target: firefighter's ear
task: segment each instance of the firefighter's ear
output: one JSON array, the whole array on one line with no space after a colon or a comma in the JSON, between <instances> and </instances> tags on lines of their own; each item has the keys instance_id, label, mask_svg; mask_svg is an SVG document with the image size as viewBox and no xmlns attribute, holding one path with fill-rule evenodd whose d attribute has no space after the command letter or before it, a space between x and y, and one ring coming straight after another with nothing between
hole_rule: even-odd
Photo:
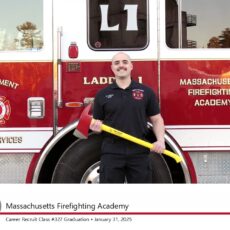
<instances>
[{"instance_id":1,"label":"firefighter's ear","mask_svg":"<svg viewBox=\"0 0 230 230\"><path fill-rule=\"evenodd\" d=\"M114 66L115 65L111 64L111 69L114 74L115 69L114 71Z\"/></svg>"},{"instance_id":2,"label":"firefighter's ear","mask_svg":"<svg viewBox=\"0 0 230 230\"><path fill-rule=\"evenodd\" d=\"M133 65L131 61L130 64L130 70L133 70Z\"/></svg>"}]
</instances>

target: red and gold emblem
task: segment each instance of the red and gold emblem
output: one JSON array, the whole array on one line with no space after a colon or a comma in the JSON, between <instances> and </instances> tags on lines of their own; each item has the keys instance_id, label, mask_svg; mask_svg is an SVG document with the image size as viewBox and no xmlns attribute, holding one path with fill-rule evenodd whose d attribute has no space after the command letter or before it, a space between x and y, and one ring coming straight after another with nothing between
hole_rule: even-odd
<instances>
[{"instance_id":1,"label":"red and gold emblem","mask_svg":"<svg viewBox=\"0 0 230 230\"><path fill-rule=\"evenodd\" d=\"M5 99L7 98L3 96L0 96L0 125L6 124L4 123L6 122L4 121L9 120L10 115L11 111L10 103L9 100Z\"/></svg>"},{"instance_id":2,"label":"red and gold emblem","mask_svg":"<svg viewBox=\"0 0 230 230\"><path fill-rule=\"evenodd\" d=\"M132 91L132 95L134 99L138 100L142 100L144 96L144 90L138 89L133 89Z\"/></svg>"}]
</instances>

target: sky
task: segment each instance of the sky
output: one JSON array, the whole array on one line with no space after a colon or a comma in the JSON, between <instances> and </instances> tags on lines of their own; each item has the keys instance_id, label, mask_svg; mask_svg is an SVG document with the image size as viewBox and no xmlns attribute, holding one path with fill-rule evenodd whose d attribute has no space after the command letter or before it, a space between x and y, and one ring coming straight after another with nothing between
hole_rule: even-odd
<instances>
[{"instance_id":1,"label":"sky","mask_svg":"<svg viewBox=\"0 0 230 230\"><path fill-rule=\"evenodd\" d=\"M20 25L27 21L30 21L37 25L37 29L42 28L42 23L43 25L42 18L42 12L43 0L0 0L0 29L6 29L7 33L13 34L16 35L17 31L16 26Z\"/></svg>"}]
</instances>

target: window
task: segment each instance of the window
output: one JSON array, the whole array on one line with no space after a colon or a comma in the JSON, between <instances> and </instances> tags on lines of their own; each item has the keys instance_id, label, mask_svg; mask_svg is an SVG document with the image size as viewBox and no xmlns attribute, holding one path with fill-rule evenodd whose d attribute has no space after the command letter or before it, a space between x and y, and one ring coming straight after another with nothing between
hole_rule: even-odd
<instances>
[{"instance_id":1,"label":"window","mask_svg":"<svg viewBox=\"0 0 230 230\"><path fill-rule=\"evenodd\" d=\"M166 41L167 45L171 48L230 48L230 16L229 12L230 6L230 1L226 0L166 0Z\"/></svg>"},{"instance_id":2,"label":"window","mask_svg":"<svg viewBox=\"0 0 230 230\"><path fill-rule=\"evenodd\" d=\"M88 0L88 43L91 49L96 50L138 50L143 49L147 46L148 42L148 25L147 0L115 0Z\"/></svg>"},{"instance_id":3,"label":"window","mask_svg":"<svg viewBox=\"0 0 230 230\"><path fill-rule=\"evenodd\" d=\"M18 1L12 0L0 0L0 51L21 50L40 50L43 46L43 0L22 0Z\"/></svg>"}]
</instances>

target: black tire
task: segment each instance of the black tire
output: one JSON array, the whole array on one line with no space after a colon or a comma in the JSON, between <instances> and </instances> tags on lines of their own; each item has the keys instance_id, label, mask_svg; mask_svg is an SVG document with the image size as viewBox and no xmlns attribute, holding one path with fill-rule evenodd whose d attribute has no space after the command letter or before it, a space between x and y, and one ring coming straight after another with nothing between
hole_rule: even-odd
<instances>
[{"instance_id":1,"label":"black tire","mask_svg":"<svg viewBox=\"0 0 230 230\"><path fill-rule=\"evenodd\" d=\"M59 160L55 168L52 179L52 183L81 183L82 178L87 169L100 160L100 151L102 140L101 135L89 135L88 140L78 140L73 143L63 154Z\"/></svg>"},{"instance_id":2,"label":"black tire","mask_svg":"<svg viewBox=\"0 0 230 230\"><path fill-rule=\"evenodd\" d=\"M52 179L52 183L97 183L98 179L97 178L90 180L86 179L87 177L86 173L90 174L93 169L98 171L100 158L100 151L102 140L102 135L90 135L87 140L78 140L73 143L63 154L59 160L57 164L53 173ZM153 183L172 183L170 172L164 159L161 155L157 154L151 154L153 174Z\"/></svg>"}]
</instances>

